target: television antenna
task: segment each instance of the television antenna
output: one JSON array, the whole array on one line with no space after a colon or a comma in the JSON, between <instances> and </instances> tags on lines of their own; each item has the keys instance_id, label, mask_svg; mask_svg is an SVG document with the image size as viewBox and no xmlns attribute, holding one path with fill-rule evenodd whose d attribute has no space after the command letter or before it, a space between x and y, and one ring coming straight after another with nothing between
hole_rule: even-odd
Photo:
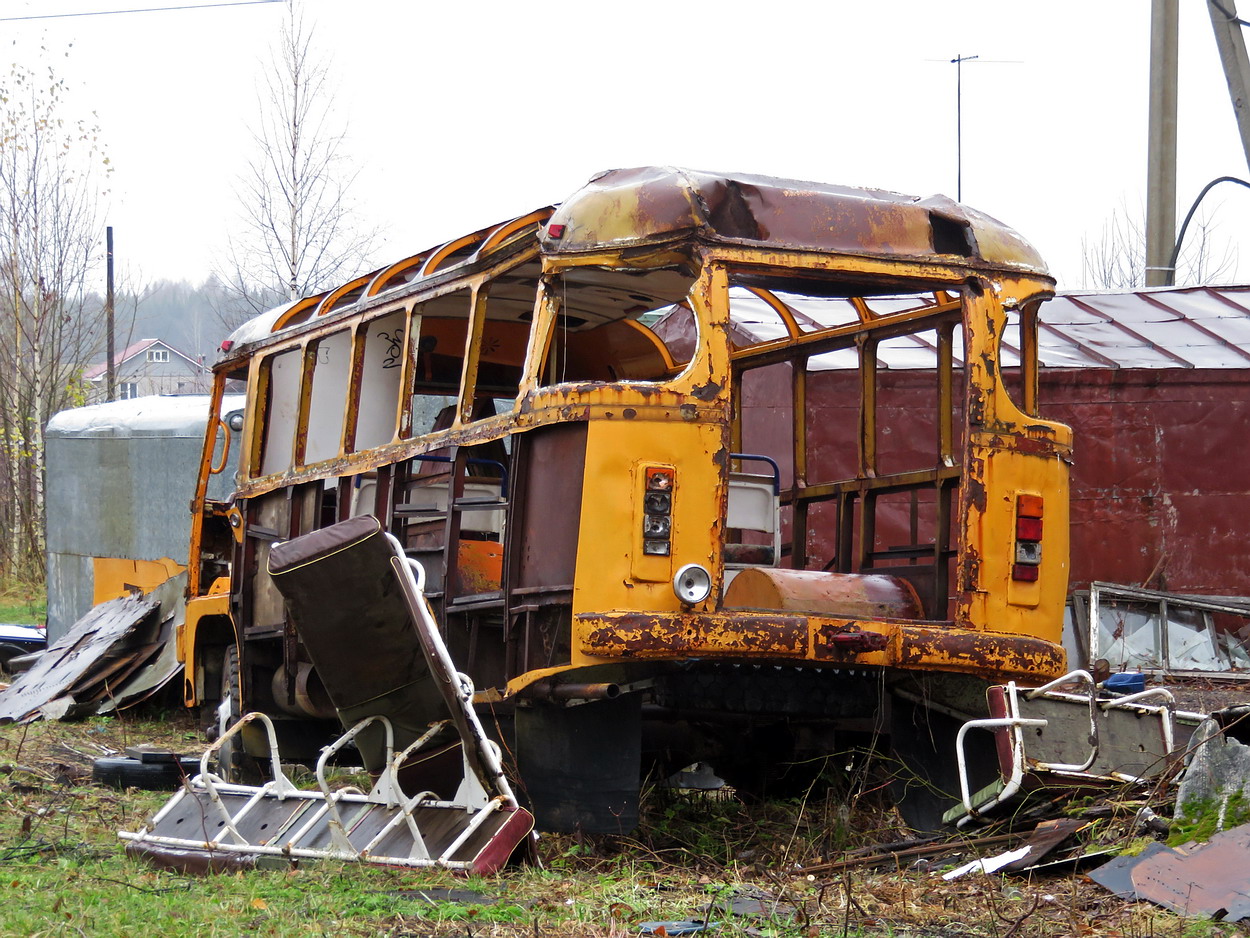
<instances>
[{"instance_id":1,"label":"television antenna","mask_svg":"<svg viewBox=\"0 0 1250 938\"><path fill-rule=\"evenodd\" d=\"M978 55L969 55L957 54L954 58L947 60L931 59L927 61L945 61L956 65L956 201L962 201L962 65L966 62L976 61L983 64L1020 64L1022 60L1001 60L983 59Z\"/></svg>"}]
</instances>

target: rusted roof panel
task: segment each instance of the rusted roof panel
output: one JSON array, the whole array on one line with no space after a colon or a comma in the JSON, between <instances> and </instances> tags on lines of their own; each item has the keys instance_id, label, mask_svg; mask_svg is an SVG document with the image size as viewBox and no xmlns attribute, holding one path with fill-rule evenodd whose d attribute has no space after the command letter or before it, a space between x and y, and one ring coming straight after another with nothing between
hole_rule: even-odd
<instances>
[{"instance_id":1,"label":"rusted roof panel","mask_svg":"<svg viewBox=\"0 0 1250 938\"><path fill-rule=\"evenodd\" d=\"M695 238L708 242L742 243L782 250L808 250L856 255L922 258L948 254L954 261L1046 274L1045 264L1032 246L1012 230L991 217L939 195L924 199L883 190L865 189L744 174L718 174L663 166L610 170L595 177L559 207L542 235L543 251L554 254L613 250Z\"/></svg>"}]
</instances>

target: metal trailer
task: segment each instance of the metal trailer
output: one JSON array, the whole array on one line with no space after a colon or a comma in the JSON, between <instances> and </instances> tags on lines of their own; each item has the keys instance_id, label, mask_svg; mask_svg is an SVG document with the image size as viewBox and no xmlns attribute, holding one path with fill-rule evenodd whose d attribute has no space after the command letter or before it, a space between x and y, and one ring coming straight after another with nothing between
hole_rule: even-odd
<instances>
[{"instance_id":1,"label":"metal trailer","mask_svg":"<svg viewBox=\"0 0 1250 938\"><path fill-rule=\"evenodd\" d=\"M190 509L210 405L208 395L143 397L76 408L55 414L45 430L47 457L46 509L47 517L47 639L55 642L93 606L139 588L146 593L185 568L191 527ZM226 497L234 485L239 419L230 420L245 406L242 394L223 397L220 413L232 443L226 456L229 470L214 477L210 490L218 497Z\"/></svg>"}]
</instances>

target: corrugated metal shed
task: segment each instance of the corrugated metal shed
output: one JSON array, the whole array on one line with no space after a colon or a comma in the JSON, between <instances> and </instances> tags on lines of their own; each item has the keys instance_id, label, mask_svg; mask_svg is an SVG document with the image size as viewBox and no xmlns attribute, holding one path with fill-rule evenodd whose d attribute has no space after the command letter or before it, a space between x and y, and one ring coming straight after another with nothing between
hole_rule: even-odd
<instances>
[{"instance_id":1,"label":"corrugated metal shed","mask_svg":"<svg viewBox=\"0 0 1250 938\"><path fill-rule=\"evenodd\" d=\"M208 396L166 396L117 401L63 411L50 420L45 433L47 444L47 562L49 642L57 639L94 604L95 567L98 557L152 562L167 559L186 564L190 534L190 510L209 412ZM226 499L232 491L239 447L238 432L230 431L233 440L226 470L211 479L209 498ZM222 402L222 419L244 407L243 395L226 395Z\"/></svg>"},{"instance_id":2,"label":"corrugated metal shed","mask_svg":"<svg viewBox=\"0 0 1250 938\"><path fill-rule=\"evenodd\" d=\"M1250 286L1199 287L1157 288L1124 293L1069 292L1044 303L1041 312L1040 356L1044 367L1250 369Z\"/></svg>"},{"instance_id":3,"label":"corrugated metal shed","mask_svg":"<svg viewBox=\"0 0 1250 938\"><path fill-rule=\"evenodd\" d=\"M1042 304L1039 355L1043 368L1145 368L1250 369L1250 285L1236 286L1143 289L1131 292L1068 292ZM731 290L732 322L746 343L783 337L786 330L774 311L762 300L742 288ZM858 319L850 300L777 294L796 313L796 320L805 331L847 324ZM879 366L889 369L922 369L935 367L935 345L922 334L883 341L879 348ZM811 357L808 370L821 371L856 367L856 351L848 349ZM917 306L917 297L870 297L865 300L870 310L881 315ZM1018 364L1017 343L1012 340L1010 319L1002 359L1007 367ZM961 337L957 332L955 354L961 360Z\"/></svg>"}]
</instances>

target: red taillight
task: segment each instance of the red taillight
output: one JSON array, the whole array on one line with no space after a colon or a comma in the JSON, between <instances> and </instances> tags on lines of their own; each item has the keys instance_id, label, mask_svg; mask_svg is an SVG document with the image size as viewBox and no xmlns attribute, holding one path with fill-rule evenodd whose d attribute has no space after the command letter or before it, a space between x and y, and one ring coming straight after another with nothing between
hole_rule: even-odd
<instances>
[{"instance_id":1,"label":"red taillight","mask_svg":"<svg viewBox=\"0 0 1250 938\"><path fill-rule=\"evenodd\" d=\"M1017 494L1014 554L1011 576L1014 581L1025 582L1034 582L1038 580L1042 554L1043 517L1044 501L1042 496L1034 494Z\"/></svg>"},{"instance_id":2,"label":"red taillight","mask_svg":"<svg viewBox=\"0 0 1250 938\"><path fill-rule=\"evenodd\" d=\"M1043 515L1044 500L1042 496L1029 494L1018 494L1017 499L1017 517L1042 519Z\"/></svg>"},{"instance_id":3,"label":"red taillight","mask_svg":"<svg viewBox=\"0 0 1250 938\"><path fill-rule=\"evenodd\" d=\"M227 339L222 341L220 348L221 352L226 352L230 351L233 347L234 343L232 339Z\"/></svg>"},{"instance_id":4,"label":"red taillight","mask_svg":"<svg viewBox=\"0 0 1250 938\"><path fill-rule=\"evenodd\" d=\"M1042 538L1043 524L1042 519L1038 518L1017 517L1016 536L1018 540L1040 541Z\"/></svg>"},{"instance_id":5,"label":"red taillight","mask_svg":"<svg viewBox=\"0 0 1250 938\"><path fill-rule=\"evenodd\" d=\"M1038 580L1039 576L1039 567L1032 565L1021 563L1015 563L1012 568L1012 579L1017 581L1034 582Z\"/></svg>"},{"instance_id":6,"label":"red taillight","mask_svg":"<svg viewBox=\"0 0 1250 938\"><path fill-rule=\"evenodd\" d=\"M550 224L547 230L549 238L558 239L562 238L565 232L565 224Z\"/></svg>"}]
</instances>

